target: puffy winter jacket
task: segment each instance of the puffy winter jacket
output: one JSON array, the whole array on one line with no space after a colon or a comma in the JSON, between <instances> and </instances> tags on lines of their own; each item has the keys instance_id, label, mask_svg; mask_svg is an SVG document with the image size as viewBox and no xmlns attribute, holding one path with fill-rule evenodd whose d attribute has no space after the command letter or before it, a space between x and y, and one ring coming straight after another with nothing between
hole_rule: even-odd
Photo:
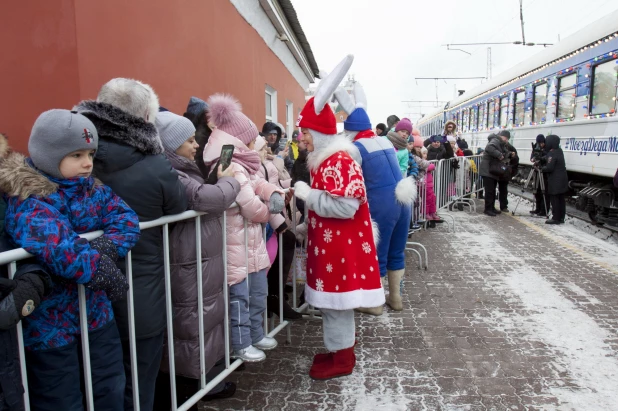
<instances>
[{"instance_id":1,"label":"puffy winter jacket","mask_svg":"<svg viewBox=\"0 0 618 411\"><path fill-rule=\"evenodd\" d=\"M115 191L137 214L142 222L155 220L166 215L178 214L186 210L187 204L184 187L178 179L178 175L163 154L163 149L155 125L142 119L131 115L109 104L92 101L83 101L76 108L79 112L90 119L97 129L99 136L99 144L94 163L94 174ZM166 325L163 243L163 230L159 227L143 231L140 239L132 250L133 289L136 337L140 339L156 336L164 330ZM113 304L119 331L123 339L128 339L128 311L126 299ZM124 272L126 265L125 261L119 261L118 266Z\"/></svg>"},{"instance_id":2,"label":"puffy winter jacket","mask_svg":"<svg viewBox=\"0 0 618 411\"><path fill-rule=\"evenodd\" d=\"M551 195L565 194L569 189L568 184L568 177L563 150L559 147L560 139L557 135L550 135L546 137L546 147L548 148L549 152L546 157L546 163L542 170L543 173L548 173L548 193Z\"/></svg>"},{"instance_id":3,"label":"puffy winter jacket","mask_svg":"<svg viewBox=\"0 0 618 411\"><path fill-rule=\"evenodd\" d=\"M249 273L257 272L270 266L269 258L266 250L262 228L262 224L268 222L270 218L269 207L264 202L269 200L273 193L277 192L283 195L283 191L255 174L252 174L233 157L231 165L235 178L240 185L240 190L236 198L237 207L227 211L227 221L226 232L227 236L228 278L228 284L233 285L243 281ZM245 145L234 137L216 128L212 134L204 150L204 160L213 166L219 158L222 145L233 144L239 151L250 151ZM244 223L247 219L246 232ZM247 245L245 245L245 235L247 239Z\"/></svg>"},{"instance_id":4,"label":"puffy winter jacket","mask_svg":"<svg viewBox=\"0 0 618 411\"><path fill-rule=\"evenodd\" d=\"M290 180L280 181L278 169L276 167L273 162L267 159L263 163L257 173L257 176L282 189L290 186ZM272 214L269 220L270 226L279 233L287 228L288 228L283 213Z\"/></svg>"},{"instance_id":5,"label":"puffy winter jacket","mask_svg":"<svg viewBox=\"0 0 618 411\"><path fill-rule=\"evenodd\" d=\"M16 244L37 257L56 279L50 293L33 313L24 319L24 344L30 351L62 347L78 340L81 333L79 319L78 284L87 284L100 275L107 275L101 262L105 256L77 235L103 229L105 237L116 247L119 258L123 258L139 239L140 234L138 218L134 211L108 187L96 182L94 178L55 179L35 169L31 161L17 153L6 159L0 168L0 185L9 197L6 215L6 230ZM93 332L114 319L114 311L105 291L94 291L87 287L85 295L88 313L88 329Z\"/></svg>"},{"instance_id":6,"label":"puffy winter jacket","mask_svg":"<svg viewBox=\"0 0 618 411\"><path fill-rule=\"evenodd\" d=\"M210 370L217 360L224 357L224 312L225 308L223 290L224 283L222 214L234 201L240 189L240 184L232 177L223 177L213 185L205 184L201 173L195 162L166 151L166 155L179 175L179 179L185 188L189 209L208 213L200 217L201 244L204 335L204 351L206 366L206 371ZM174 346L176 374L199 380L200 374L199 330L197 279L195 221L191 219L176 223L170 233L171 254L170 259L172 286L172 298L174 314ZM161 364L161 370L168 372L168 350L164 349L164 357Z\"/></svg>"},{"instance_id":7,"label":"puffy winter jacket","mask_svg":"<svg viewBox=\"0 0 618 411\"><path fill-rule=\"evenodd\" d=\"M488 143L484 150L479 169L480 176L485 177L489 177L497 180L497 177L489 172L490 167L489 165L492 160L505 161L509 162L507 158L508 154L508 150L506 146L499 136L492 134L488 137Z\"/></svg>"}]
</instances>

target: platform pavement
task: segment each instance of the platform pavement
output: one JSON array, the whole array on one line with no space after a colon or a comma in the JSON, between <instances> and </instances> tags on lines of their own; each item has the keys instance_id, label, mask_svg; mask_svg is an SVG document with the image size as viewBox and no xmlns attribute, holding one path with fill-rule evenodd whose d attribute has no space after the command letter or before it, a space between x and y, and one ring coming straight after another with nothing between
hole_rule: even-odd
<instances>
[{"instance_id":1,"label":"platform pavement","mask_svg":"<svg viewBox=\"0 0 618 411\"><path fill-rule=\"evenodd\" d=\"M502 214L496 218L454 211L458 232L450 234L442 228L414 234L414 240L424 243L429 251L430 265L427 271L416 269L414 260L409 257L404 294L404 312L388 311L381 317L357 316L357 367L351 376L323 382L311 380L307 374L314 354L323 351L320 323L306 321L293 324L293 345L285 346L283 336L279 338L280 346L267 354L267 360L260 364L248 364L245 371L234 373L231 379L239 385L235 398L201 404L202 410L281 410L296 411L331 410L618 410L618 246L579 231L573 226L545 226L544 221Z\"/></svg>"}]
</instances>

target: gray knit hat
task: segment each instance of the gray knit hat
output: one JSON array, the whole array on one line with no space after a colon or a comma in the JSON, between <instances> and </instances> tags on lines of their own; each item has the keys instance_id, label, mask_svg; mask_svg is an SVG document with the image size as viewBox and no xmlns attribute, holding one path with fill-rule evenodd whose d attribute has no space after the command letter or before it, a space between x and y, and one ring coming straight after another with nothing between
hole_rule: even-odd
<instances>
[{"instance_id":1,"label":"gray knit hat","mask_svg":"<svg viewBox=\"0 0 618 411\"><path fill-rule=\"evenodd\" d=\"M163 145L165 149L174 152L193 135L195 134L196 130L192 122L186 118L167 111L158 113L155 123L157 128Z\"/></svg>"},{"instance_id":2,"label":"gray knit hat","mask_svg":"<svg viewBox=\"0 0 618 411\"><path fill-rule=\"evenodd\" d=\"M208 106L206 102L199 98L194 96L192 96L187 107L187 113L189 113L195 116L199 115L208 109Z\"/></svg>"},{"instance_id":3,"label":"gray knit hat","mask_svg":"<svg viewBox=\"0 0 618 411\"><path fill-rule=\"evenodd\" d=\"M92 122L83 115L76 112L63 109L52 109L41 114L36 120L32 129L28 145L30 157L36 168L53 177L60 179L64 179L59 169L60 162L70 153L80 150L97 149L98 143L98 133Z\"/></svg>"}]
</instances>

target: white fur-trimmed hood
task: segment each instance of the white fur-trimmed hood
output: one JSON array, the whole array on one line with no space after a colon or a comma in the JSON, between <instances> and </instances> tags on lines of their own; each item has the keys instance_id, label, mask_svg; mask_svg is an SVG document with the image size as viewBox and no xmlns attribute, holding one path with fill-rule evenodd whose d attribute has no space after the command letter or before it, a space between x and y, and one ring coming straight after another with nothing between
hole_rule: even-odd
<instances>
[{"instance_id":1,"label":"white fur-trimmed hood","mask_svg":"<svg viewBox=\"0 0 618 411\"><path fill-rule=\"evenodd\" d=\"M340 135L334 135L329 143L318 151L314 151L308 155L307 162L310 170L313 171L317 170L322 162L323 162L332 155L343 150L351 156L353 160L360 164L361 156L358 149L347 137Z\"/></svg>"}]
</instances>

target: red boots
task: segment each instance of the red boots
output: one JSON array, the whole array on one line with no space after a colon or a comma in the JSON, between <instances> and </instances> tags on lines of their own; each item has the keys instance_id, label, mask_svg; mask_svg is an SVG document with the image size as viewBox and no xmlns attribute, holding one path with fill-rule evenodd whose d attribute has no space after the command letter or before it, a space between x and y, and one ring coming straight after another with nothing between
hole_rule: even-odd
<instances>
[{"instance_id":1,"label":"red boots","mask_svg":"<svg viewBox=\"0 0 618 411\"><path fill-rule=\"evenodd\" d=\"M317 380L324 380L349 375L352 373L356 363L356 359L354 351L354 346L346 349L340 350L333 353L323 354L318 354L314 357L314 361L309 373L310 377Z\"/></svg>"}]
</instances>

